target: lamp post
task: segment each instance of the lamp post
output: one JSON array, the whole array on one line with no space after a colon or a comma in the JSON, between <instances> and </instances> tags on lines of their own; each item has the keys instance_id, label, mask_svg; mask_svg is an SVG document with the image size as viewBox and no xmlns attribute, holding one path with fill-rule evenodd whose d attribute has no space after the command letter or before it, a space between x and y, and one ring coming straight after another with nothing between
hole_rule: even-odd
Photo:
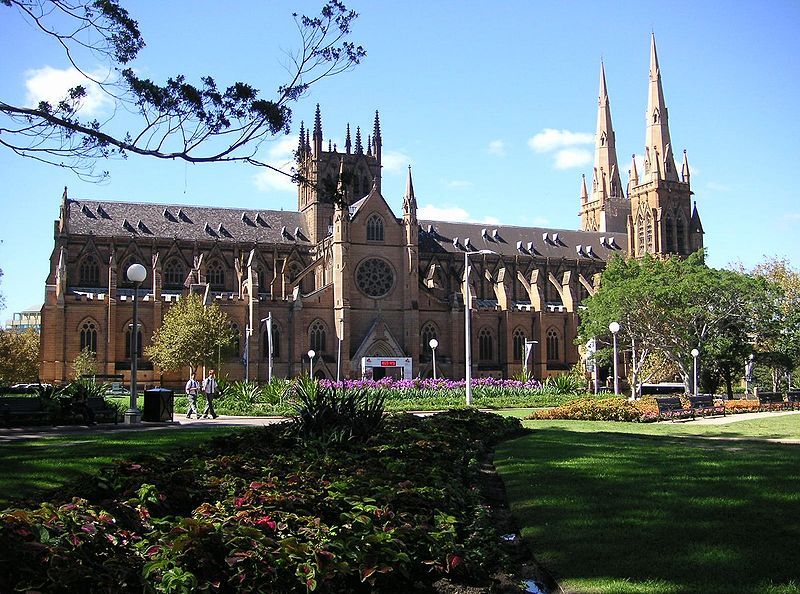
<instances>
[{"instance_id":1,"label":"lamp post","mask_svg":"<svg viewBox=\"0 0 800 594\"><path fill-rule=\"evenodd\" d=\"M697 348L691 349L691 354L693 357L693 395L696 397L698 394L698 388L697 384L698 374L698 369L697 365L698 361L699 351Z\"/></svg>"},{"instance_id":2,"label":"lamp post","mask_svg":"<svg viewBox=\"0 0 800 594\"><path fill-rule=\"evenodd\" d=\"M433 376L434 382L437 378L436 367L436 349L438 346L438 341L436 338L432 338L429 342L429 345L432 351L433 372Z\"/></svg>"},{"instance_id":3,"label":"lamp post","mask_svg":"<svg viewBox=\"0 0 800 594\"><path fill-rule=\"evenodd\" d=\"M312 380L313 378L313 360L316 354L314 350L310 349L307 354L310 360L310 371L309 376Z\"/></svg>"},{"instance_id":4,"label":"lamp post","mask_svg":"<svg viewBox=\"0 0 800 594\"><path fill-rule=\"evenodd\" d=\"M614 321L609 324L608 327L612 334L613 340L613 365L614 387L614 392L617 396L619 392L618 359L617 334L620 330L620 326L618 322Z\"/></svg>"},{"instance_id":5,"label":"lamp post","mask_svg":"<svg viewBox=\"0 0 800 594\"><path fill-rule=\"evenodd\" d=\"M146 279L146 270L143 265L136 263L128 267L126 273L128 280L134 283L132 332L131 335L131 362L130 401L129 408L124 414L124 424L136 424L141 422L141 413L137 406L137 396L138 388L137 384L138 346L138 293L141 283Z\"/></svg>"},{"instance_id":6,"label":"lamp post","mask_svg":"<svg viewBox=\"0 0 800 594\"><path fill-rule=\"evenodd\" d=\"M471 301L469 279L470 267L469 256L479 254L496 254L492 250L482 249L483 250L467 251L464 254L465 270L465 353L465 379L466 403L469 407L472 403L471 372L471 336L470 321Z\"/></svg>"}]
</instances>

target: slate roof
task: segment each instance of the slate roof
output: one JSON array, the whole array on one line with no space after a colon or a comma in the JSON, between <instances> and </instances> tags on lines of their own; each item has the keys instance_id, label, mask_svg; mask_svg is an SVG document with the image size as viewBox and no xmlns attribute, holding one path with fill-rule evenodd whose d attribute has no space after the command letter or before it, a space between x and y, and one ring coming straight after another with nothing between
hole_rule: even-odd
<instances>
[{"instance_id":1,"label":"slate roof","mask_svg":"<svg viewBox=\"0 0 800 594\"><path fill-rule=\"evenodd\" d=\"M143 203L96 201L69 199L68 229L70 233L100 236L129 236L186 240L205 240L225 242L247 242L297 244L309 245L308 236L303 227L303 218L301 213L293 211L280 211Z\"/></svg>"},{"instance_id":2,"label":"slate roof","mask_svg":"<svg viewBox=\"0 0 800 594\"><path fill-rule=\"evenodd\" d=\"M505 256L524 255L560 259L578 259L606 261L611 254L627 251L627 234L622 233L582 231L501 225L494 225L426 220L420 222L420 251L424 253L439 253L462 254L466 251L488 249ZM453 244L457 237L458 245Z\"/></svg>"}]
</instances>

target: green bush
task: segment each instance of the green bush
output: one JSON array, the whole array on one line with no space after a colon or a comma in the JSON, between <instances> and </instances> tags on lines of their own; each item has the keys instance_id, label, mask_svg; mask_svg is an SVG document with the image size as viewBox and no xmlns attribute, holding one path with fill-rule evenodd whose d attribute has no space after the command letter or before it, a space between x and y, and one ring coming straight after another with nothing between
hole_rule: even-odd
<instances>
[{"instance_id":1,"label":"green bush","mask_svg":"<svg viewBox=\"0 0 800 594\"><path fill-rule=\"evenodd\" d=\"M423 418L411 415L389 416L370 442L332 442L322 451L299 447L289 423L252 429L212 441L193 452L117 464L91 483L83 482L83 497L64 504L46 503L35 509L8 509L0 513L0 591L85 592L297 592L320 591L332 593L434 591L433 583L443 578L468 584L484 584L507 563L492 521L476 487L481 455L495 443L521 433L520 421L463 409Z\"/></svg>"},{"instance_id":2,"label":"green bush","mask_svg":"<svg viewBox=\"0 0 800 594\"><path fill-rule=\"evenodd\" d=\"M620 396L616 397L599 399L590 397L575 399L561 406L555 407L549 409L536 411L526 418L530 419L552 419L608 421L643 422L658 420L658 410L654 398L645 398L632 402Z\"/></svg>"}]
</instances>

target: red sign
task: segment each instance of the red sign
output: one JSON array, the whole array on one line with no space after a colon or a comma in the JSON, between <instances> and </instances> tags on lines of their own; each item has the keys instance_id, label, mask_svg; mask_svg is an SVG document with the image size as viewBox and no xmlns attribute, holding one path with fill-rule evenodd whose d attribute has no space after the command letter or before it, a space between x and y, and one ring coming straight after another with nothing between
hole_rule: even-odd
<instances>
[{"instance_id":1,"label":"red sign","mask_svg":"<svg viewBox=\"0 0 800 594\"><path fill-rule=\"evenodd\" d=\"M392 361L391 360L387 361L381 361L381 366L384 367L393 367L397 365L396 361Z\"/></svg>"}]
</instances>

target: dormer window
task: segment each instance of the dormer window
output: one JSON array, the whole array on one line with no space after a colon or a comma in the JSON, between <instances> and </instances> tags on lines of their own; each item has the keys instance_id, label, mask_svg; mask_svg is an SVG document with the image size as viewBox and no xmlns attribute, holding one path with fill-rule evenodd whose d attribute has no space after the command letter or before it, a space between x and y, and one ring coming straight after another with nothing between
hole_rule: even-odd
<instances>
[{"instance_id":1,"label":"dormer window","mask_svg":"<svg viewBox=\"0 0 800 594\"><path fill-rule=\"evenodd\" d=\"M377 215L371 215L367 221L367 241L384 241L384 226L383 219Z\"/></svg>"}]
</instances>

